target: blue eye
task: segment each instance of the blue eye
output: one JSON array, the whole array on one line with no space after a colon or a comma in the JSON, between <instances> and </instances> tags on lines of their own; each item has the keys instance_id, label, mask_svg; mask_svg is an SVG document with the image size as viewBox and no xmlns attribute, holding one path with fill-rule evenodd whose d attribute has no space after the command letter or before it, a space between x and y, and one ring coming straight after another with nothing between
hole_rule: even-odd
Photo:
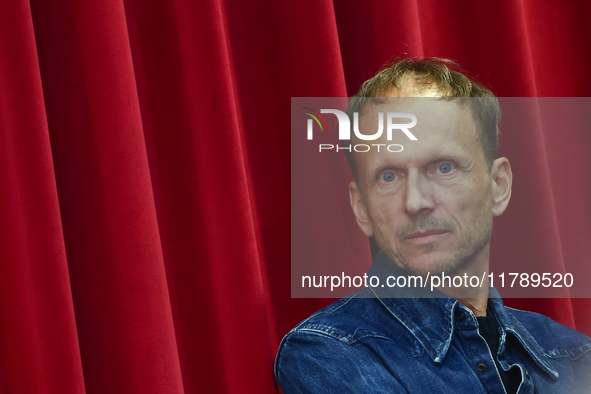
<instances>
[{"instance_id":1,"label":"blue eye","mask_svg":"<svg viewBox=\"0 0 591 394\"><path fill-rule=\"evenodd\" d=\"M439 166L439 171L442 173L446 174L452 171L453 170L453 166L452 165L448 163L444 163Z\"/></svg>"},{"instance_id":2,"label":"blue eye","mask_svg":"<svg viewBox=\"0 0 591 394\"><path fill-rule=\"evenodd\" d=\"M385 172L381 174L381 179L385 182L389 182L387 183L394 181L395 177L396 177L394 173L392 172Z\"/></svg>"}]
</instances>

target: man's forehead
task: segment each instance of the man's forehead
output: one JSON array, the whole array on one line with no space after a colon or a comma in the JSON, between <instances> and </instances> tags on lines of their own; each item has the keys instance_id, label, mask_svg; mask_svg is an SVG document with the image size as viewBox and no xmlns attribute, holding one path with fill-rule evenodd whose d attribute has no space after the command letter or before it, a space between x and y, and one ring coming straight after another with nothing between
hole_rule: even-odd
<instances>
[{"instance_id":1,"label":"man's forehead","mask_svg":"<svg viewBox=\"0 0 591 394\"><path fill-rule=\"evenodd\" d=\"M369 99L363 108L362 115L363 116L368 112L383 112L385 111L392 112L399 109L412 107L429 109L431 110L436 109L443 110L441 109L451 110L456 109L460 110L466 107L464 103L467 99L461 100L460 98L440 96L415 96L409 97L401 96L395 97L389 96L387 97L382 96L378 97L374 97Z\"/></svg>"},{"instance_id":2,"label":"man's forehead","mask_svg":"<svg viewBox=\"0 0 591 394\"><path fill-rule=\"evenodd\" d=\"M377 102L364 113L359 120L359 132L367 135L374 134L377 130L381 115L384 129L380 138L374 141L375 144L398 144L404 147L401 152L389 152L384 148L379 150L375 148L368 152L356 153L356 161L363 162L370 167L379 166L386 162L394 162L402 164L409 162L420 165L432 160L457 158L466 161L483 155L478 131L471 110L468 106L460 104L458 100L453 100L438 98L404 98L391 98L389 102ZM392 130L391 139L388 139L386 114L389 112L404 112L414 114L417 118L417 124L410 130L418 140L412 141L401 130ZM407 123L409 119L400 119L400 123ZM354 143L364 143L355 137Z\"/></svg>"},{"instance_id":3,"label":"man's forehead","mask_svg":"<svg viewBox=\"0 0 591 394\"><path fill-rule=\"evenodd\" d=\"M375 134L380 124L383 129L381 139L391 134L387 132L388 126L388 118L392 119L393 123L400 124L407 124L411 122L408 114L415 115L417 122L410 131L414 134L420 132L425 133L447 131L452 133L461 129L470 134L476 131L475 120L470 107L456 99L436 97L382 97L373 99L367 103L359 117L359 131L365 135ZM393 130L392 137L403 137L406 135L397 130ZM397 113L401 116L391 116L392 113Z\"/></svg>"}]
</instances>

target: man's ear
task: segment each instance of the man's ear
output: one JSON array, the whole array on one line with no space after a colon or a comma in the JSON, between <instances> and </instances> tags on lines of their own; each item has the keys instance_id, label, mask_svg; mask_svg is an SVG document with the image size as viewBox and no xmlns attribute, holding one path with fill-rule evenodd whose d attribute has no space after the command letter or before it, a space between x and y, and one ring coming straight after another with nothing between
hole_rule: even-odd
<instances>
[{"instance_id":1,"label":"man's ear","mask_svg":"<svg viewBox=\"0 0 591 394\"><path fill-rule=\"evenodd\" d=\"M494 216L499 216L504 212L508 205L511 196L512 180L512 171L508 158L501 157L494 161L491 171L493 194L492 212Z\"/></svg>"},{"instance_id":2,"label":"man's ear","mask_svg":"<svg viewBox=\"0 0 591 394\"><path fill-rule=\"evenodd\" d=\"M349 185L350 202L357 222L359 226L363 233L369 237L373 236L373 231L360 191L356 182L351 182Z\"/></svg>"}]
</instances>

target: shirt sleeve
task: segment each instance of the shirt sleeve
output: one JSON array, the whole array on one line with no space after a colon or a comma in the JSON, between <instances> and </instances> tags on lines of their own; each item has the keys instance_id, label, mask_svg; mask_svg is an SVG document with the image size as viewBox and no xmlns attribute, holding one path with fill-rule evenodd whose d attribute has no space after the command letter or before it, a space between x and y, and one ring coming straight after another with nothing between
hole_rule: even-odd
<instances>
[{"instance_id":1,"label":"shirt sleeve","mask_svg":"<svg viewBox=\"0 0 591 394\"><path fill-rule=\"evenodd\" d=\"M392 376L382 363L360 344L346 342L318 332L303 330L290 333L283 340L278 352L275 365L275 376L285 394L300 393L374 393L378 392L401 393L409 392Z\"/></svg>"}]
</instances>

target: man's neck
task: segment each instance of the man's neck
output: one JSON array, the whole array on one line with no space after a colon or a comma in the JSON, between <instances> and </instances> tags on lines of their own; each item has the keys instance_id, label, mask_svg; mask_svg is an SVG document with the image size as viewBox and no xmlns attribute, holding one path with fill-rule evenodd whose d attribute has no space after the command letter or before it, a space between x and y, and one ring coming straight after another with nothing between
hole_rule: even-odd
<instances>
[{"instance_id":1,"label":"man's neck","mask_svg":"<svg viewBox=\"0 0 591 394\"><path fill-rule=\"evenodd\" d=\"M466 299L457 299L459 303L467 307L474 313L476 317L487 317L487 312L488 298L468 298Z\"/></svg>"},{"instance_id":2,"label":"man's neck","mask_svg":"<svg viewBox=\"0 0 591 394\"><path fill-rule=\"evenodd\" d=\"M476 317L487 317L488 293L488 280L482 285L482 288L474 289L440 288L437 289L449 297L456 299L459 303L467 307L474 313Z\"/></svg>"},{"instance_id":3,"label":"man's neck","mask_svg":"<svg viewBox=\"0 0 591 394\"><path fill-rule=\"evenodd\" d=\"M474 287L470 286L473 282L469 279L464 281L464 285L470 285L466 287L443 287L437 288L442 292L448 296L457 300L461 304L467 307L474 313L476 317L487 317L487 310L489 290L489 280L488 276L489 270L489 257L490 259L489 245L487 245L474 260L471 264L467 264L465 268L459 271L449 275L454 276L471 278L475 277L483 281Z\"/></svg>"}]
</instances>

